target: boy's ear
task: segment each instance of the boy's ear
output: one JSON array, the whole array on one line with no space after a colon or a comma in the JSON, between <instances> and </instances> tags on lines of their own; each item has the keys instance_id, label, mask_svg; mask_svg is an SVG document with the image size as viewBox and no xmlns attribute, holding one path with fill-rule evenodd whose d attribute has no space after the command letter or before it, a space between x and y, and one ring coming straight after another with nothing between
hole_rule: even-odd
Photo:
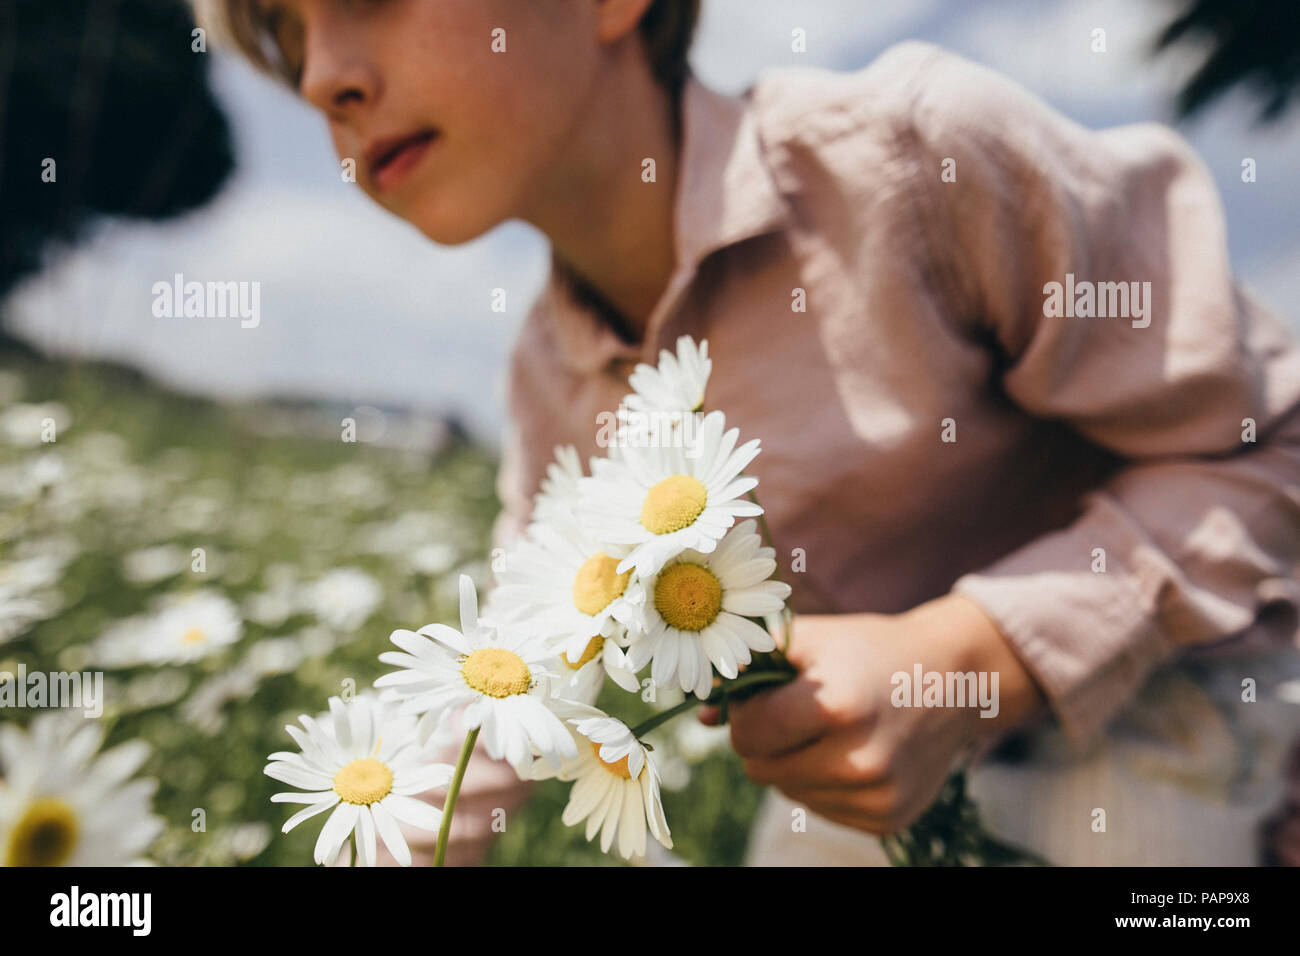
<instances>
[{"instance_id":1,"label":"boy's ear","mask_svg":"<svg viewBox=\"0 0 1300 956\"><path fill-rule=\"evenodd\" d=\"M655 0L593 0L598 39L604 43L617 42L635 31L646 12Z\"/></svg>"}]
</instances>

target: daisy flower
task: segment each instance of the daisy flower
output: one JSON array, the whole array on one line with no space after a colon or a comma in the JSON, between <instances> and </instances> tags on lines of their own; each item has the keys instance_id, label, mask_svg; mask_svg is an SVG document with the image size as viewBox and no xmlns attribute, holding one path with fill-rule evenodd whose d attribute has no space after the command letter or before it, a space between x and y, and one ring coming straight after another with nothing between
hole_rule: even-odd
<instances>
[{"instance_id":1,"label":"daisy flower","mask_svg":"<svg viewBox=\"0 0 1300 956\"><path fill-rule=\"evenodd\" d=\"M314 719L304 714L299 717L302 728L287 724L286 730L299 746L300 753L278 752L270 755L264 774L306 792L283 792L272 795L271 802L306 804L281 827L285 833L311 817L332 809L315 844L314 861L325 865L335 860L347 839L355 833L359 865L376 865L376 834L401 866L410 866L412 855L399 827L399 820L417 828L436 832L441 825L442 811L414 796L447 785L453 774L452 766L434 762L416 742L416 723L371 695L360 695L347 702L333 696L329 701L329 712Z\"/></svg>"},{"instance_id":2,"label":"daisy flower","mask_svg":"<svg viewBox=\"0 0 1300 956\"><path fill-rule=\"evenodd\" d=\"M683 427L687 420L691 426L698 426L712 362L707 357L708 343L704 341L697 347L689 336L681 336L677 343L677 355L662 349L658 368L641 362L628 380L634 391L623 399L617 412L618 428L610 457L617 459L622 448L657 444L693 444L694 428Z\"/></svg>"},{"instance_id":3,"label":"daisy flower","mask_svg":"<svg viewBox=\"0 0 1300 956\"><path fill-rule=\"evenodd\" d=\"M725 415L717 410L705 416L692 450L676 447L626 447L619 458L593 460L593 476L580 480L579 515L589 536L611 548L628 550L614 570L620 574L633 567L642 578L654 574L673 556L687 548L708 554L738 518L760 515L762 508L741 496L757 485L757 478L739 475L760 451L757 438L737 448L738 428L724 432Z\"/></svg>"},{"instance_id":4,"label":"daisy flower","mask_svg":"<svg viewBox=\"0 0 1300 956\"><path fill-rule=\"evenodd\" d=\"M578 482L584 475L582 464L576 448L572 445L554 447L555 459L547 467L546 476L542 479L539 491L534 499L532 517L533 521L558 520L569 520L573 509L579 497Z\"/></svg>"},{"instance_id":5,"label":"daisy flower","mask_svg":"<svg viewBox=\"0 0 1300 956\"><path fill-rule=\"evenodd\" d=\"M381 653L380 661L402 668L379 678L374 686L388 689L408 713L421 714L420 730L425 739L445 713L458 712L466 729L481 728L488 754L517 768L525 766L535 750L553 762L575 755L575 745L558 717L548 709L549 685L555 675L546 665L555 657L546 640L520 627L506 627L500 632L479 620L474 582L466 575L459 576L461 632L442 624L430 624L416 632L395 630L390 639L403 651Z\"/></svg>"},{"instance_id":6,"label":"daisy flower","mask_svg":"<svg viewBox=\"0 0 1300 956\"><path fill-rule=\"evenodd\" d=\"M792 591L788 584L769 579L776 568L775 550L761 545L754 521L746 520L732 528L709 554L686 549L647 581L646 630L627 650L630 666L636 671L651 662L651 677L659 687L677 686L704 699L712 691L713 667L726 679L736 678L740 667L751 662L751 651L767 652L776 648L770 633L749 619L779 612Z\"/></svg>"},{"instance_id":7,"label":"daisy flower","mask_svg":"<svg viewBox=\"0 0 1300 956\"><path fill-rule=\"evenodd\" d=\"M329 571L308 588L304 597L304 606L330 627L340 631L352 631L358 629L374 612L382 599L382 587L374 577L355 567L344 567Z\"/></svg>"},{"instance_id":8,"label":"daisy flower","mask_svg":"<svg viewBox=\"0 0 1300 956\"><path fill-rule=\"evenodd\" d=\"M617 837L617 851L625 860L646 855L646 828L666 849L673 847L660 796L659 776L647 751L625 724L591 706L562 702L560 711L566 718L566 726L577 746L577 756L557 770L540 761L535 761L529 773L531 779L555 778L575 782L561 820L567 827L585 822L586 840L591 841L599 831L602 852L609 852Z\"/></svg>"},{"instance_id":9,"label":"daisy flower","mask_svg":"<svg viewBox=\"0 0 1300 956\"><path fill-rule=\"evenodd\" d=\"M11 561L0 560L0 645L22 634L32 623L53 616L63 605L63 597L56 587L67 561L61 557L53 555L37 555Z\"/></svg>"},{"instance_id":10,"label":"daisy flower","mask_svg":"<svg viewBox=\"0 0 1300 956\"><path fill-rule=\"evenodd\" d=\"M67 561L55 555L38 555L24 559L9 561L0 561L0 602L25 596L40 589L55 585L59 580Z\"/></svg>"},{"instance_id":11,"label":"daisy flower","mask_svg":"<svg viewBox=\"0 0 1300 956\"><path fill-rule=\"evenodd\" d=\"M622 401L628 410L651 412L696 412L702 410L705 391L712 366L706 339L697 346L689 335L678 337L676 355L665 349L661 350L658 368L640 362L629 378L629 384L635 390Z\"/></svg>"},{"instance_id":12,"label":"daisy flower","mask_svg":"<svg viewBox=\"0 0 1300 956\"><path fill-rule=\"evenodd\" d=\"M211 591L199 591L164 601L152 616L134 617L117 623L96 641L91 654L97 662L106 667L129 667L149 663L187 663L208 656L237 641L241 637L242 623L236 606L225 596Z\"/></svg>"},{"instance_id":13,"label":"daisy flower","mask_svg":"<svg viewBox=\"0 0 1300 956\"><path fill-rule=\"evenodd\" d=\"M129 780L149 756L149 747L141 741L132 741L98 754L104 731L100 724L58 713L37 715L26 733L13 724L0 727L0 866L117 866L141 863L143 852L163 830L163 822L150 811L157 782L147 779Z\"/></svg>"},{"instance_id":14,"label":"daisy flower","mask_svg":"<svg viewBox=\"0 0 1300 956\"><path fill-rule=\"evenodd\" d=\"M122 558L122 576L128 583L139 586L147 586L182 573L189 564L190 553L173 543L134 550Z\"/></svg>"},{"instance_id":15,"label":"daisy flower","mask_svg":"<svg viewBox=\"0 0 1300 956\"><path fill-rule=\"evenodd\" d=\"M555 660L554 667L559 676L552 690L553 697L586 703L594 703L607 677L631 694L640 691L640 684L635 671L631 668L624 650L607 639L598 636L592 638L580 658L575 662L570 662L563 653Z\"/></svg>"},{"instance_id":16,"label":"daisy flower","mask_svg":"<svg viewBox=\"0 0 1300 956\"><path fill-rule=\"evenodd\" d=\"M611 677L627 669L620 647L629 626L638 627L646 594L630 570L618 573L619 558L610 556L570 518L533 523L528 536L507 553L497 588L493 591L492 602L498 622L526 622L549 640L571 666L578 667L599 655L611 667ZM634 675L629 686L624 678L619 681L630 690L637 689Z\"/></svg>"}]
</instances>

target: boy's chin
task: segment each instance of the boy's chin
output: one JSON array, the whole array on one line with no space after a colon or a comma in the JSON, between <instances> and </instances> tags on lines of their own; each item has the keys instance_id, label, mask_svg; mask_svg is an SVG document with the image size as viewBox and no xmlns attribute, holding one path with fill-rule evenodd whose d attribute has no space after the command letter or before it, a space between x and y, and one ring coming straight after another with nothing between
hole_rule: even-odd
<instances>
[{"instance_id":1,"label":"boy's chin","mask_svg":"<svg viewBox=\"0 0 1300 956\"><path fill-rule=\"evenodd\" d=\"M445 222L431 223L416 222L414 223L427 238L440 245L453 246L467 243L480 237L496 226L500 222L459 222L449 223Z\"/></svg>"},{"instance_id":2,"label":"boy's chin","mask_svg":"<svg viewBox=\"0 0 1300 956\"><path fill-rule=\"evenodd\" d=\"M385 204L389 211L410 223L429 239L441 245L459 245L476 239L508 219L508 216L498 216L487 210L468 208L450 208L443 202L416 202L408 204Z\"/></svg>"}]
</instances>

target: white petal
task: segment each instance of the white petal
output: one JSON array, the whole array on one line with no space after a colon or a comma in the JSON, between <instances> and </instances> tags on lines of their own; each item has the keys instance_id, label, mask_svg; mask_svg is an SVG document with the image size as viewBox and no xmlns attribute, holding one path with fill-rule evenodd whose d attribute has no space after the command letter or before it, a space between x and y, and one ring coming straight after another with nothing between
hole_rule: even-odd
<instances>
[{"instance_id":1,"label":"white petal","mask_svg":"<svg viewBox=\"0 0 1300 956\"><path fill-rule=\"evenodd\" d=\"M460 616L462 631L468 634L478 627L478 604L476 590L472 579L469 575L461 574L459 578Z\"/></svg>"},{"instance_id":2,"label":"white petal","mask_svg":"<svg viewBox=\"0 0 1300 956\"><path fill-rule=\"evenodd\" d=\"M285 783L305 790L318 791L332 788L332 779L321 774L283 762L273 762L263 769L267 776Z\"/></svg>"},{"instance_id":3,"label":"white petal","mask_svg":"<svg viewBox=\"0 0 1300 956\"><path fill-rule=\"evenodd\" d=\"M331 815L322 829L314 850L314 861L322 865L331 862L337 855L344 841L352 831L356 823L359 809L357 805L345 802L339 804Z\"/></svg>"},{"instance_id":4,"label":"white petal","mask_svg":"<svg viewBox=\"0 0 1300 956\"><path fill-rule=\"evenodd\" d=\"M762 652L769 652L775 649L775 642L772 636L762 627L744 617L729 615L726 620L726 627L741 638L752 650Z\"/></svg>"},{"instance_id":5,"label":"white petal","mask_svg":"<svg viewBox=\"0 0 1300 956\"><path fill-rule=\"evenodd\" d=\"M386 807L383 801L370 806L376 828L379 836L391 854L400 866L406 867L411 865L412 860L410 851L397 823Z\"/></svg>"},{"instance_id":6,"label":"white petal","mask_svg":"<svg viewBox=\"0 0 1300 956\"><path fill-rule=\"evenodd\" d=\"M273 803L313 804L328 800L332 796L336 796L332 791L321 791L317 792L285 792L273 794L269 800Z\"/></svg>"},{"instance_id":7,"label":"white petal","mask_svg":"<svg viewBox=\"0 0 1300 956\"><path fill-rule=\"evenodd\" d=\"M622 815L619 825L618 853L626 859L630 859L634 856L644 855L645 847L646 820L643 807L640 787L635 783L630 781L620 786L623 793L623 802Z\"/></svg>"},{"instance_id":8,"label":"white petal","mask_svg":"<svg viewBox=\"0 0 1300 956\"><path fill-rule=\"evenodd\" d=\"M399 820L421 829L437 832L441 824L442 811L426 803L411 797L394 794L389 794L381 802L390 813Z\"/></svg>"},{"instance_id":9,"label":"white petal","mask_svg":"<svg viewBox=\"0 0 1300 956\"><path fill-rule=\"evenodd\" d=\"M360 866L373 868L376 864L376 844L374 820L371 814L369 806L360 806L358 816L358 861Z\"/></svg>"},{"instance_id":10,"label":"white petal","mask_svg":"<svg viewBox=\"0 0 1300 956\"><path fill-rule=\"evenodd\" d=\"M336 696L329 699L329 709L333 718L333 725L335 736L339 743L347 752L351 752L353 748L353 743L350 724L346 706L340 698Z\"/></svg>"},{"instance_id":11,"label":"white petal","mask_svg":"<svg viewBox=\"0 0 1300 956\"><path fill-rule=\"evenodd\" d=\"M618 829L625 789L617 779L610 791L610 797L602 827L600 845L603 852L608 853Z\"/></svg>"},{"instance_id":12,"label":"white petal","mask_svg":"<svg viewBox=\"0 0 1300 956\"><path fill-rule=\"evenodd\" d=\"M304 821L335 806L340 800L337 794L331 793L324 798L292 815L282 826L282 832L287 833Z\"/></svg>"}]
</instances>

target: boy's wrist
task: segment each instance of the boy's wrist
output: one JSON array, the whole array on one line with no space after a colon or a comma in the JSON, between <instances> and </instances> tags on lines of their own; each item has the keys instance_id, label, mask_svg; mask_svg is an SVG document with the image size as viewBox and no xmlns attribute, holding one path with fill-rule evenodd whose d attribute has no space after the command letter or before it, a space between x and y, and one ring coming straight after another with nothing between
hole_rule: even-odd
<instances>
[{"instance_id":1,"label":"boy's wrist","mask_svg":"<svg viewBox=\"0 0 1300 956\"><path fill-rule=\"evenodd\" d=\"M1046 698L1033 676L1021 661L1014 647L980 606L963 595L949 593L919 605L906 613L910 623L934 646L938 657L947 662L945 670L962 673L997 675L996 716L981 716L988 711L977 707L965 708L969 718L966 722L971 740L978 741L1003 733L1023 723L1046 705Z\"/></svg>"}]
</instances>

